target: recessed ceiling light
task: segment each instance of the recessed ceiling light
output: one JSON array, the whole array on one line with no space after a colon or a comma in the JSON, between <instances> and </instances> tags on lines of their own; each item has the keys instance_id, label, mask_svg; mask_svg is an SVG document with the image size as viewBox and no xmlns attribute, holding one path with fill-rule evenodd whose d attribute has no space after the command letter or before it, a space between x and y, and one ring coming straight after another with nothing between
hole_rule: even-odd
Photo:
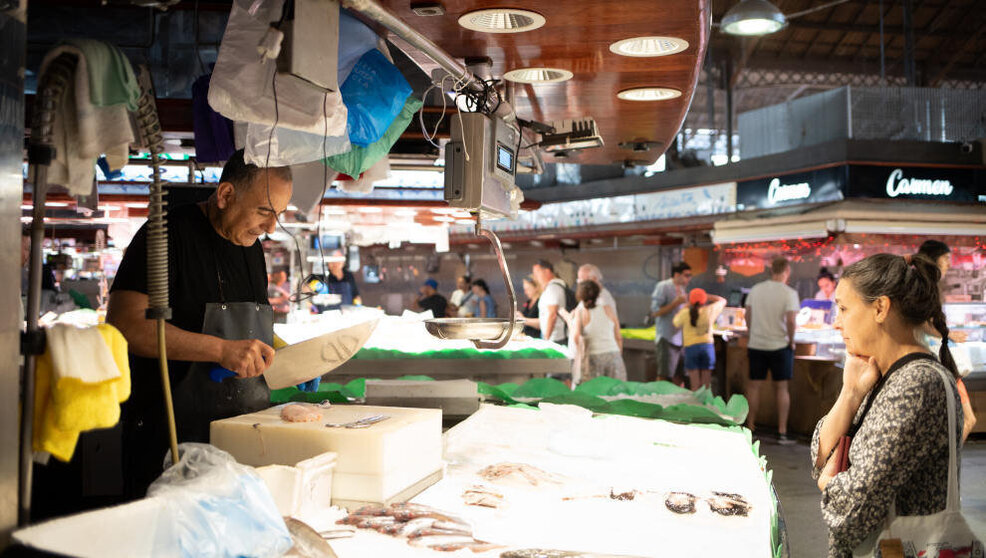
<instances>
[{"instance_id":1,"label":"recessed ceiling light","mask_svg":"<svg viewBox=\"0 0 986 558\"><path fill-rule=\"evenodd\" d=\"M460 17L458 21L461 27L476 31L490 33L518 33L532 30L542 27L545 23L545 18L538 13L526 10L507 8L498 8L494 9L483 9L467 13Z\"/></svg>"},{"instance_id":2,"label":"recessed ceiling light","mask_svg":"<svg viewBox=\"0 0 986 558\"><path fill-rule=\"evenodd\" d=\"M642 87L638 88L634 88L621 91L617 95L619 99L634 101L661 101L676 98L681 96L681 91L672 88L654 87Z\"/></svg>"},{"instance_id":3,"label":"recessed ceiling light","mask_svg":"<svg viewBox=\"0 0 986 558\"><path fill-rule=\"evenodd\" d=\"M651 36L646 36L622 40L610 45L610 49L613 53L625 56L634 57L651 57L669 55L683 51L688 48L689 43L685 40L673 37Z\"/></svg>"},{"instance_id":4,"label":"recessed ceiling light","mask_svg":"<svg viewBox=\"0 0 986 558\"><path fill-rule=\"evenodd\" d=\"M552 83L566 81L573 77L573 73L567 70L554 68L525 68L508 71L504 75L504 79L519 83L537 84L544 83Z\"/></svg>"}]
</instances>

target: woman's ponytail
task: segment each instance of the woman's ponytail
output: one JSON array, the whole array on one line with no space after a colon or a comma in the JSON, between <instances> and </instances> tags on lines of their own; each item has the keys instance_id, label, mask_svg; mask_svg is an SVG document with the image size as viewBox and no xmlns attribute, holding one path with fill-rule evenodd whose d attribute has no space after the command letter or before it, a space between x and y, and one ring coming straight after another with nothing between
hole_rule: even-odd
<instances>
[{"instance_id":1,"label":"woman's ponytail","mask_svg":"<svg viewBox=\"0 0 986 558\"><path fill-rule=\"evenodd\" d=\"M697 327L697 321L699 314L699 308L701 304L696 303L690 305L689 308L690 322L692 327Z\"/></svg>"}]
</instances>

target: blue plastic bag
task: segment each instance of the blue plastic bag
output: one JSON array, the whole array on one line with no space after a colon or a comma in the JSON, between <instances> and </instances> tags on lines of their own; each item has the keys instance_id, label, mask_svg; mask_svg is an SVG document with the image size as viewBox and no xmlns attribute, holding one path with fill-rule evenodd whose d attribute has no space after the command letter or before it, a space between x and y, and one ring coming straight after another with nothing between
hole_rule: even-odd
<instances>
[{"instance_id":1,"label":"blue plastic bag","mask_svg":"<svg viewBox=\"0 0 986 558\"><path fill-rule=\"evenodd\" d=\"M379 141L401 111L412 89L399 70L379 50L373 49L364 54L355 65L341 88L342 99L348 110L348 126L350 143L356 146L364 147Z\"/></svg>"}]
</instances>

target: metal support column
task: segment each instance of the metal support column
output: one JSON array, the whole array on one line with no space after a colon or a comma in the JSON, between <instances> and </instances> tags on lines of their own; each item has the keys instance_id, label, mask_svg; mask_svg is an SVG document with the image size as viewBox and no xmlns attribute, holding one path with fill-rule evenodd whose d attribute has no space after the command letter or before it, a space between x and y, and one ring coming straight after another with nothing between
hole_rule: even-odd
<instances>
[{"instance_id":1,"label":"metal support column","mask_svg":"<svg viewBox=\"0 0 986 558\"><path fill-rule=\"evenodd\" d=\"M20 365L19 349L21 320L20 273L22 266L18 245L13 239L20 238L20 221L23 190L22 171L24 127L24 76L26 41L26 0L19 2L5 2L0 10L0 52L5 53L0 59L0 228L5 242L0 245L0 282L8 286L0 291L0 549L7 545L10 534L17 524L18 510L19 449Z\"/></svg>"},{"instance_id":2,"label":"metal support column","mask_svg":"<svg viewBox=\"0 0 986 558\"><path fill-rule=\"evenodd\" d=\"M734 150L733 141L733 123L734 117L733 94L733 88L731 84L732 79L732 64L731 59L727 57L724 63L723 82L725 87L726 99L726 116L727 152L728 163L732 163Z\"/></svg>"},{"instance_id":3,"label":"metal support column","mask_svg":"<svg viewBox=\"0 0 986 558\"><path fill-rule=\"evenodd\" d=\"M903 14L904 37L905 41L903 56L904 71L907 85L911 87L917 87L917 82L915 56L915 41L913 25L913 0L904 0L902 4Z\"/></svg>"}]
</instances>

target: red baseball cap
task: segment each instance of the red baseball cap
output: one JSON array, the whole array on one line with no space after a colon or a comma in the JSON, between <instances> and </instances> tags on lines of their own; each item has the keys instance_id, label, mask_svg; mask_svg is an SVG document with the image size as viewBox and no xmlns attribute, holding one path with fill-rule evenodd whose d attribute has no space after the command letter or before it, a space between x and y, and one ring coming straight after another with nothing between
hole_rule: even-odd
<instances>
[{"instance_id":1,"label":"red baseball cap","mask_svg":"<svg viewBox=\"0 0 986 558\"><path fill-rule=\"evenodd\" d=\"M705 304L708 298L706 291L700 288L695 288L690 291L689 296L689 304Z\"/></svg>"}]
</instances>

